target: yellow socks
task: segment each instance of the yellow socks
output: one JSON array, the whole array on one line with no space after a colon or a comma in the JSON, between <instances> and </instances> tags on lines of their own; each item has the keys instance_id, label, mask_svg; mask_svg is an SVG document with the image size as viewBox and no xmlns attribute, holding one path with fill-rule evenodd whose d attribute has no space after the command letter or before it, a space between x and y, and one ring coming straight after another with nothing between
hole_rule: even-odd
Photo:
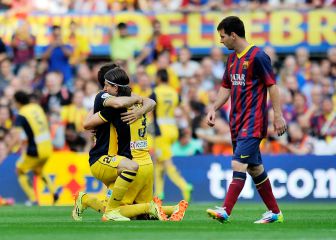
<instances>
[{"instance_id":1,"label":"yellow socks","mask_svg":"<svg viewBox=\"0 0 336 240\"><path fill-rule=\"evenodd\" d=\"M53 195L55 192L53 185L50 178L46 175L41 175L41 178L42 180L45 184L51 194Z\"/></svg>"},{"instance_id":2,"label":"yellow socks","mask_svg":"<svg viewBox=\"0 0 336 240\"><path fill-rule=\"evenodd\" d=\"M115 181L113 189L112 194L109 200L106 208L106 212L110 211L120 206L120 203L128 189L130 184L132 183L136 176L137 171L125 170L121 172L121 173Z\"/></svg>"},{"instance_id":3,"label":"yellow socks","mask_svg":"<svg viewBox=\"0 0 336 240\"><path fill-rule=\"evenodd\" d=\"M18 181L22 189L25 193L31 202L36 202L36 198L35 193L33 189L33 188L29 182L29 179L27 174L19 174L18 177Z\"/></svg>"},{"instance_id":4,"label":"yellow socks","mask_svg":"<svg viewBox=\"0 0 336 240\"><path fill-rule=\"evenodd\" d=\"M142 203L144 204L139 204L129 205L121 206L119 207L120 211L120 214L126 217L130 218L138 216L142 214L146 214L149 213L150 203Z\"/></svg>"},{"instance_id":5,"label":"yellow socks","mask_svg":"<svg viewBox=\"0 0 336 240\"><path fill-rule=\"evenodd\" d=\"M173 165L169 165L167 168L167 174L170 180L182 191L184 191L187 187L187 183L177 170L175 166Z\"/></svg>"},{"instance_id":6,"label":"yellow socks","mask_svg":"<svg viewBox=\"0 0 336 240\"><path fill-rule=\"evenodd\" d=\"M95 210L95 211L103 213L104 211L104 204L97 198L91 196L87 194L84 194L82 198L82 202L83 208L85 208L89 207Z\"/></svg>"},{"instance_id":7,"label":"yellow socks","mask_svg":"<svg viewBox=\"0 0 336 240\"><path fill-rule=\"evenodd\" d=\"M157 163L154 169L155 177L155 195L162 199L164 198L164 172L163 165L159 163Z\"/></svg>"}]
</instances>

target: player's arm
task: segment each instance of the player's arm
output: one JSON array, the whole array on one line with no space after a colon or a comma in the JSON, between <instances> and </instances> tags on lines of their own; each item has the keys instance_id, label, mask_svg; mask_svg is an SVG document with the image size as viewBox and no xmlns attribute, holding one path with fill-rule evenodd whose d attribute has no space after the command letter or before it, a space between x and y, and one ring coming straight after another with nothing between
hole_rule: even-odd
<instances>
[{"instance_id":1,"label":"player's arm","mask_svg":"<svg viewBox=\"0 0 336 240\"><path fill-rule=\"evenodd\" d=\"M207 116L207 122L209 126L213 127L215 123L215 119L216 111L219 109L226 103L230 96L230 92L231 90L222 86L223 87L220 87L215 103L211 106L210 107Z\"/></svg>"},{"instance_id":2,"label":"player's arm","mask_svg":"<svg viewBox=\"0 0 336 240\"><path fill-rule=\"evenodd\" d=\"M283 135L286 132L287 128L285 119L283 118L280 101L280 96L278 87L274 84L269 87L268 88L269 93L273 108L274 112L274 127L278 135L279 136Z\"/></svg>"},{"instance_id":3,"label":"player's arm","mask_svg":"<svg viewBox=\"0 0 336 240\"><path fill-rule=\"evenodd\" d=\"M108 121L100 114L100 112L93 114L93 110L91 110L87 116L84 122L83 126L85 130L93 130L98 126Z\"/></svg>"},{"instance_id":4,"label":"player's arm","mask_svg":"<svg viewBox=\"0 0 336 240\"><path fill-rule=\"evenodd\" d=\"M121 108L127 108L137 103L142 103L143 101L142 97L141 97L137 95L133 95L129 97L125 97L123 96L119 97L111 96L107 98L106 99L103 104L105 106L103 107Z\"/></svg>"},{"instance_id":5,"label":"player's arm","mask_svg":"<svg viewBox=\"0 0 336 240\"><path fill-rule=\"evenodd\" d=\"M134 122L142 116L147 113L151 111L155 108L156 104L157 103L153 100L149 98L143 98L142 108L133 108L133 109L123 113L121 113L121 120L130 124Z\"/></svg>"}]
</instances>

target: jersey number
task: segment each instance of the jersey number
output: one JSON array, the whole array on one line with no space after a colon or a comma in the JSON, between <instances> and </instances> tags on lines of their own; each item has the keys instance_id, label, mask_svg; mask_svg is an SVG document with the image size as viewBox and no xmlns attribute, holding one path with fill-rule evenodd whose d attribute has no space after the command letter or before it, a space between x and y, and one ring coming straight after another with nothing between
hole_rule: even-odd
<instances>
[{"instance_id":1,"label":"jersey number","mask_svg":"<svg viewBox=\"0 0 336 240\"><path fill-rule=\"evenodd\" d=\"M142 127L143 126L145 127L140 129L138 131L139 138L140 137L142 138L145 137L146 133L146 115L143 115Z\"/></svg>"},{"instance_id":2,"label":"jersey number","mask_svg":"<svg viewBox=\"0 0 336 240\"><path fill-rule=\"evenodd\" d=\"M39 114L35 113L37 112L32 112L32 114L38 126L40 132L44 132L46 129L46 127L44 123L40 117Z\"/></svg>"},{"instance_id":3,"label":"jersey number","mask_svg":"<svg viewBox=\"0 0 336 240\"><path fill-rule=\"evenodd\" d=\"M168 116L173 104L172 100L170 99L166 99L165 101L164 99L165 109L165 116Z\"/></svg>"}]
</instances>

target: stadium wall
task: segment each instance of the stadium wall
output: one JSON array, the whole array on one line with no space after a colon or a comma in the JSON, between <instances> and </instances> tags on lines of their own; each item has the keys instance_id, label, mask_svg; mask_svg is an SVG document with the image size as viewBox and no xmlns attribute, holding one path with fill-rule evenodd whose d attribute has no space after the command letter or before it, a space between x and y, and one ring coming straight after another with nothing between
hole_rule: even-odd
<instances>
[{"instance_id":1,"label":"stadium wall","mask_svg":"<svg viewBox=\"0 0 336 240\"><path fill-rule=\"evenodd\" d=\"M87 39L91 47L91 56L109 56L109 34L111 27L121 22L127 22L130 34L136 37L140 43L145 44L152 35L151 20L156 17L162 24L162 31L172 37L173 45L178 48L187 45L195 55L201 55L208 54L214 45L221 46L216 27L223 17L230 15L239 15L245 23L247 39L258 46L272 45L278 53L293 53L297 47L302 46L309 48L311 54L323 53L330 47L336 45L336 10L332 9L320 9L308 11L292 10L279 10L267 12L263 11L216 12L190 13L175 12L161 13L121 12L107 14L73 14L57 15L33 14L28 16L27 20L30 24L32 32L36 37L37 44L36 49L37 57L41 54L42 48L49 44L50 26L54 25L60 25L64 36L69 35L69 25L71 21L77 21L81 35ZM5 43L9 44L21 20L4 14L0 14L0 34Z\"/></svg>"},{"instance_id":2,"label":"stadium wall","mask_svg":"<svg viewBox=\"0 0 336 240\"><path fill-rule=\"evenodd\" d=\"M336 201L336 161L335 156L304 156L283 155L279 156L265 156L263 159L271 181L276 198L280 200L289 201L305 200L306 201L319 201L323 200L330 201ZM193 201L220 201L225 197L226 191L231 180L232 172L230 169L230 157L214 156L197 156L193 157L184 157L174 158L174 162L181 171L186 180L194 185L194 191L192 195ZM91 175L87 159L88 155L84 153L62 152L55 152L45 167L45 172L51 177L55 187L61 196L58 205L68 205L73 203L72 196L77 190L83 190L87 192L96 194L103 199L106 192L105 187ZM18 185L15 173L15 163L19 157L18 155L10 155L3 163L0 167L0 195L7 197L14 197L17 202L23 202L27 199ZM52 200L50 195L41 181L37 179L33 179L34 187L41 205L50 205ZM259 197L255 189L251 178L248 178L243 191L240 197L244 200L249 201L256 201ZM177 188L167 179L165 180L166 201L176 201L180 199L181 195Z\"/></svg>"}]
</instances>

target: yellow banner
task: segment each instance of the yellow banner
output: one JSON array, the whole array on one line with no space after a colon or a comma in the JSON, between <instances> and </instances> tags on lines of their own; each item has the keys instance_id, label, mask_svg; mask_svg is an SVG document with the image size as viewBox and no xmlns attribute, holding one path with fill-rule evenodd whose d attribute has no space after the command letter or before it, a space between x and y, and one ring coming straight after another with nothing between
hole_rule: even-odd
<instances>
[{"instance_id":1,"label":"yellow banner","mask_svg":"<svg viewBox=\"0 0 336 240\"><path fill-rule=\"evenodd\" d=\"M201 53L202 49L208 49L215 45L220 46L219 38L216 29L217 25L225 16L232 15L237 15L241 17L245 24L246 28L246 38L252 43L259 46L263 46L269 44L273 46L278 50L293 50L294 47L301 45L310 47L312 51L320 51L336 45L336 11L333 9L322 9L304 12L293 10L284 10L271 12L267 13L263 11L239 12L230 12L226 13L218 12L194 13L165 13L154 15L148 15L138 12L120 12L112 15L79 15L73 14L57 16L41 15L34 15L28 16L27 21L31 24L32 33L37 37L37 52L40 47L48 44L49 40L49 27L55 24L60 25L65 36L69 33L69 25L72 20L76 21L79 26L81 34L87 38L92 48L92 54L108 54L109 31L111 27L122 21L128 23L130 27L130 32L138 39L140 43L145 44L152 34L151 29L151 22L154 17L161 21L163 32L171 35L175 47L179 48L186 45L194 50L192 51ZM5 42L9 43L13 34L19 25L19 20L8 18L0 14L0 34Z\"/></svg>"},{"instance_id":2,"label":"yellow banner","mask_svg":"<svg viewBox=\"0 0 336 240\"><path fill-rule=\"evenodd\" d=\"M106 188L104 184L94 178L91 173L88 161L89 155L84 153L64 152L55 152L48 161L44 169L44 173L48 175L51 179L55 190L59 193L60 197L56 205L72 205L74 202L73 197L76 192L81 190L95 195L102 200L106 197ZM34 178L34 187L38 197L38 201L40 205L52 205L52 197L45 185L39 178Z\"/></svg>"}]
</instances>

